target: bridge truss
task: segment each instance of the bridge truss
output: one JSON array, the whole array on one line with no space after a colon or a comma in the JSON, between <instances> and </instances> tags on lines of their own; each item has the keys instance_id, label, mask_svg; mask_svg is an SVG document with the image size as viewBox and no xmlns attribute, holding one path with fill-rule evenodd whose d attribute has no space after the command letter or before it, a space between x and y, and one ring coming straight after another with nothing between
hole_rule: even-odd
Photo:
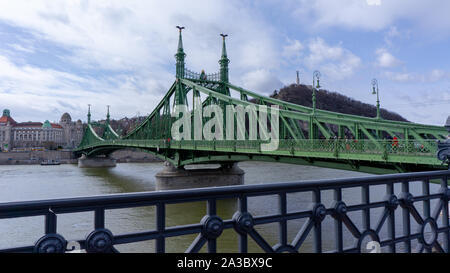
<instances>
[{"instance_id":1,"label":"bridge truss","mask_svg":"<svg viewBox=\"0 0 450 273\"><path fill-rule=\"evenodd\" d=\"M150 115L138 126L126 135L121 137L109 126L109 108L106 124L91 123L88 113L88 124L81 143L74 153L88 156L108 155L118 149L133 148L148 152L178 167L191 164L217 163L224 164L248 160L290 163L359 171L371 173L382 173L416 171L447 168L436 158L437 140L446 140L447 132L444 127L356 116L307 107L264 96L229 83L228 70L229 60L227 56L224 34L219 73L210 74L193 72L185 68L185 56L180 28L178 48L176 57L176 79L166 94ZM232 124L233 141L220 138L209 140L195 138L194 125L198 122L205 124L211 119L203 116L199 120L195 118L195 105L199 105L203 108L214 105L226 112L226 106L249 108L254 107L267 106L269 119L272 107L277 106L279 115L279 144L277 149L269 151L261 149L261 144L268 143L267 137L260 129L269 125L258 120L256 134L252 136L250 125L251 113L245 115L243 128L236 125L239 121L235 114L231 118L223 116L223 133L227 130L224 124ZM180 104L188 108L191 138L178 140L172 136L172 126L179 117L173 114ZM93 127L103 126L103 135L99 136ZM245 135L245 139L235 140L238 134Z\"/></svg>"}]
</instances>

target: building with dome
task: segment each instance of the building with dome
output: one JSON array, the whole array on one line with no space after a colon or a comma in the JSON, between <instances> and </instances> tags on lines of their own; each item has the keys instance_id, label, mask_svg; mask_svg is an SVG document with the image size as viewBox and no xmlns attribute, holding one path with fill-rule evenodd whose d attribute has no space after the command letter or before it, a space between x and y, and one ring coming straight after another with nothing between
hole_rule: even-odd
<instances>
[{"instance_id":1,"label":"building with dome","mask_svg":"<svg viewBox=\"0 0 450 273\"><path fill-rule=\"evenodd\" d=\"M64 113L61 117L59 124L63 129L63 141L64 145L62 145L66 148L74 148L78 146L82 139L83 133L83 125L81 120L79 118L76 122L72 122L72 119L69 113Z\"/></svg>"},{"instance_id":2,"label":"building with dome","mask_svg":"<svg viewBox=\"0 0 450 273\"><path fill-rule=\"evenodd\" d=\"M54 123L50 123L47 119L44 123L38 122L17 122L11 117L10 110L5 109L0 119L0 147L2 151L27 150L35 148L56 148L60 147L65 148L74 148L80 143L83 133L83 126L82 121L72 122L71 116L67 113L63 114L58 124Z\"/></svg>"}]
</instances>

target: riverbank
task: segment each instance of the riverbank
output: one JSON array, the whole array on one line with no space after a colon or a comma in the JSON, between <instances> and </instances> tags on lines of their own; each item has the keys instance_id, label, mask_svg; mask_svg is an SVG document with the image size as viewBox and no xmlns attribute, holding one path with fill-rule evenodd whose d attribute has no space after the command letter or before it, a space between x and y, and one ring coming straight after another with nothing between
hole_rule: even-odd
<instances>
[{"instance_id":1,"label":"riverbank","mask_svg":"<svg viewBox=\"0 0 450 273\"><path fill-rule=\"evenodd\" d=\"M63 151L52 151L34 151L12 152L0 152L0 165L32 165L39 164L43 161L50 160L56 160L63 164L76 164L78 159L74 156L73 152L69 150ZM134 163L157 162L161 162L163 161L148 153L129 150L121 150L113 153L110 155L120 163Z\"/></svg>"}]
</instances>

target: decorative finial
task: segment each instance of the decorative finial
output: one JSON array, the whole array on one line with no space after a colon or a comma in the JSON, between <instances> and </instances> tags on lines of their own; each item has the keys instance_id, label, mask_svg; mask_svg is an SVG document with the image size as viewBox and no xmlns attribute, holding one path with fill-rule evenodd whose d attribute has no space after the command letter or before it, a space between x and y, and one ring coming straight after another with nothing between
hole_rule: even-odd
<instances>
[{"instance_id":1,"label":"decorative finial","mask_svg":"<svg viewBox=\"0 0 450 273\"><path fill-rule=\"evenodd\" d=\"M177 29L178 27L180 34L182 30L186 28L182 26L176 26Z\"/></svg>"},{"instance_id":2,"label":"decorative finial","mask_svg":"<svg viewBox=\"0 0 450 273\"><path fill-rule=\"evenodd\" d=\"M222 36L223 40L222 55L222 59L224 59L225 61L226 62L228 61L226 60L225 59L227 59L227 53L226 49L225 38L229 35L225 34L222 33L222 34L219 35Z\"/></svg>"},{"instance_id":3,"label":"decorative finial","mask_svg":"<svg viewBox=\"0 0 450 273\"><path fill-rule=\"evenodd\" d=\"M227 56L226 45L225 38L229 35L221 33L220 36L222 36L223 40L222 51L222 55L220 61L219 59L220 69L220 81L225 83L228 82L229 77L228 74L228 65L230 61ZM224 87L223 93L227 95L229 91L225 90L226 88Z\"/></svg>"},{"instance_id":4,"label":"decorative finial","mask_svg":"<svg viewBox=\"0 0 450 273\"><path fill-rule=\"evenodd\" d=\"M110 115L109 108L110 110L110 105L107 105L107 121L111 120L110 119Z\"/></svg>"}]
</instances>

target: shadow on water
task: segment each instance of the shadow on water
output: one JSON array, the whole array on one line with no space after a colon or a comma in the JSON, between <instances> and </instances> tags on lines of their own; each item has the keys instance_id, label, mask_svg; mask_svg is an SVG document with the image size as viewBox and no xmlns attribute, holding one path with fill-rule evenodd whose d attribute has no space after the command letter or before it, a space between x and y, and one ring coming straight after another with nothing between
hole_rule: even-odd
<instances>
[{"instance_id":1,"label":"shadow on water","mask_svg":"<svg viewBox=\"0 0 450 273\"><path fill-rule=\"evenodd\" d=\"M126 173L121 173L112 168L82 168L81 171L84 176L91 176L99 178L105 183L107 187L113 187L115 192L120 193L138 192L147 191L155 191L155 186L154 179L144 179L140 177L135 177L130 175Z\"/></svg>"}]
</instances>

